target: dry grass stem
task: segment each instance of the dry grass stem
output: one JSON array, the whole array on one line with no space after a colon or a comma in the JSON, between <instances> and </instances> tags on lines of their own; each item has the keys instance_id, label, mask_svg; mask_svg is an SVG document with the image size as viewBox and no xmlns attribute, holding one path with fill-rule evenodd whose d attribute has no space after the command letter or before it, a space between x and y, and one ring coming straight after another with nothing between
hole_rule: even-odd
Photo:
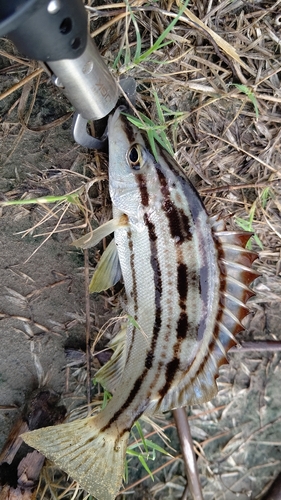
<instances>
[{"instance_id":1,"label":"dry grass stem","mask_svg":"<svg viewBox=\"0 0 281 500\"><path fill-rule=\"evenodd\" d=\"M194 449L186 412L186 408L179 408L175 410L174 409L173 414L176 425L178 431L183 457L185 464L187 475L189 489L193 500L203 500L202 492L199 477Z\"/></svg>"},{"instance_id":2,"label":"dry grass stem","mask_svg":"<svg viewBox=\"0 0 281 500\"><path fill-rule=\"evenodd\" d=\"M91 408L92 394L91 387L92 389L91 368L91 338L90 334L91 328L90 307L89 288L90 281L89 274L89 261L88 250L84 250L84 257L85 269L84 273L85 279L85 309L86 321L85 325L86 337L86 355L87 377L87 392L88 414L92 413L91 412Z\"/></svg>"},{"instance_id":3,"label":"dry grass stem","mask_svg":"<svg viewBox=\"0 0 281 500\"><path fill-rule=\"evenodd\" d=\"M24 78L22 80L6 91L4 93L0 94L0 102L3 98L4 99L25 85L38 76L43 73L44 69L42 68L38 68L38 69L34 71Z\"/></svg>"}]
</instances>

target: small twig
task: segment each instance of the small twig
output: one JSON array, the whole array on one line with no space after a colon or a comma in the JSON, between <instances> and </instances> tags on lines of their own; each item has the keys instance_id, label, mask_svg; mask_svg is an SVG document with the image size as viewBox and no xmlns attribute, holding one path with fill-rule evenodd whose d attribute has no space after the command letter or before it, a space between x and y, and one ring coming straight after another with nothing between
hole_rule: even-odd
<instances>
[{"instance_id":1,"label":"small twig","mask_svg":"<svg viewBox=\"0 0 281 500\"><path fill-rule=\"evenodd\" d=\"M2 320L9 319L13 319L17 320L22 321L25 323L31 324L33 325L44 332L53 334L54 335L60 337L62 337L62 334L59 333L49 329L43 325L37 322L35 322L31 319L26 317L15 315L11 315L3 313L0 313L0 321Z\"/></svg>"},{"instance_id":2,"label":"small twig","mask_svg":"<svg viewBox=\"0 0 281 500\"><path fill-rule=\"evenodd\" d=\"M19 408L17 405L16 405L0 405L0 410L17 410L18 412Z\"/></svg>"},{"instance_id":3,"label":"small twig","mask_svg":"<svg viewBox=\"0 0 281 500\"><path fill-rule=\"evenodd\" d=\"M26 264L49 239L52 235L56 233L57 228L59 227L62 220L69 207L70 203L67 203L65 207L62 212L62 213L57 222L54 228L39 245L24 262L23 264Z\"/></svg>"},{"instance_id":4,"label":"small twig","mask_svg":"<svg viewBox=\"0 0 281 500\"><path fill-rule=\"evenodd\" d=\"M132 484L129 485L125 488L121 490L120 491L119 493L120 495L127 491L131 491L134 487L148 479L151 479L151 474L150 476L149 474L138 480ZM160 471L166 467L172 464L182 456L180 455L178 455L172 458L168 461L160 466L156 469L152 471L152 475L154 476Z\"/></svg>"},{"instance_id":5,"label":"small twig","mask_svg":"<svg viewBox=\"0 0 281 500\"><path fill-rule=\"evenodd\" d=\"M187 483L183 494L181 498L181 500L188 500L189 494L189 484Z\"/></svg>"},{"instance_id":6,"label":"small twig","mask_svg":"<svg viewBox=\"0 0 281 500\"><path fill-rule=\"evenodd\" d=\"M194 451L192 438L191 435L187 416L185 408L177 408L179 409L173 410L173 414L177 429L182 451L183 458L185 463L188 481L189 490L190 490L193 500L203 500L202 492L199 477L196 459ZM186 498L186 491L185 491L182 498Z\"/></svg>"},{"instance_id":7,"label":"small twig","mask_svg":"<svg viewBox=\"0 0 281 500\"><path fill-rule=\"evenodd\" d=\"M87 395L88 413L90 416L91 410L91 356L90 333L90 311L89 288L89 268L88 251L87 248L84 252L85 272L84 271L85 277L85 303L86 323L85 327L86 331L86 354L87 376Z\"/></svg>"},{"instance_id":8,"label":"small twig","mask_svg":"<svg viewBox=\"0 0 281 500\"><path fill-rule=\"evenodd\" d=\"M235 346L231 348L228 352L235 353L253 351L264 352L275 351L273 352L280 351L281 351L281 342L277 341L258 341L254 342L245 342L241 343L241 346Z\"/></svg>"},{"instance_id":9,"label":"small twig","mask_svg":"<svg viewBox=\"0 0 281 500\"><path fill-rule=\"evenodd\" d=\"M255 189L268 187L278 181L276 179L276 181L257 183L249 183L234 185L227 185L219 186L212 188L204 188L197 190L202 194L209 194L223 191L226 192L242 189L255 188Z\"/></svg>"},{"instance_id":10,"label":"small twig","mask_svg":"<svg viewBox=\"0 0 281 500\"><path fill-rule=\"evenodd\" d=\"M1 94L0 96L0 100L4 99L5 98L20 88L34 78L41 74L44 70L43 68L40 68L36 70L35 71L24 78L19 82L9 89Z\"/></svg>"},{"instance_id":11,"label":"small twig","mask_svg":"<svg viewBox=\"0 0 281 500\"><path fill-rule=\"evenodd\" d=\"M25 296L26 301L27 300L31 299L35 296L41 294L43 291L51 289L59 285L61 285L67 283L72 278L68 277L65 277L67 278L62 279L51 284L45 286L39 289L34 290Z\"/></svg>"},{"instance_id":12,"label":"small twig","mask_svg":"<svg viewBox=\"0 0 281 500\"><path fill-rule=\"evenodd\" d=\"M271 485L271 486L264 496L263 495L262 500L280 500L281 498L281 474L279 474Z\"/></svg>"}]
</instances>

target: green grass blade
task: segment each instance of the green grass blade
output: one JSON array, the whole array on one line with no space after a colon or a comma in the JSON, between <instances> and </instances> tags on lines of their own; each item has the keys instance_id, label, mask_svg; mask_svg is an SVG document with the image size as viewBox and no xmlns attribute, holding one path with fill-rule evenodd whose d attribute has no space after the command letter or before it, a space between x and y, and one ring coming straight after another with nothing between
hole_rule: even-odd
<instances>
[{"instance_id":1,"label":"green grass blade","mask_svg":"<svg viewBox=\"0 0 281 500\"><path fill-rule=\"evenodd\" d=\"M165 450L160 446L153 442L147 439L145 439L146 445L149 448L155 451L161 452L159 453L169 456L173 456L170 453Z\"/></svg>"},{"instance_id":2,"label":"green grass blade","mask_svg":"<svg viewBox=\"0 0 281 500\"><path fill-rule=\"evenodd\" d=\"M258 107L257 100L253 91L247 86L243 84L231 84L234 86L239 90L245 94L252 103L253 104L256 116L256 119L258 119L259 113Z\"/></svg>"},{"instance_id":3,"label":"green grass blade","mask_svg":"<svg viewBox=\"0 0 281 500\"><path fill-rule=\"evenodd\" d=\"M140 129L146 131L152 151L152 152L155 157L156 161L158 161L158 156L155 144L155 140L165 149L173 156L174 152L170 143L164 131L167 125L158 125L154 124L151 120L141 113L140 114L141 120L131 115L124 113L128 120Z\"/></svg>"},{"instance_id":4,"label":"green grass blade","mask_svg":"<svg viewBox=\"0 0 281 500\"><path fill-rule=\"evenodd\" d=\"M146 471L150 476L153 481L154 479L153 475L145 459L142 454L138 453L140 452L136 452L130 448L126 450L126 453L129 455L137 457Z\"/></svg>"},{"instance_id":5,"label":"green grass blade","mask_svg":"<svg viewBox=\"0 0 281 500\"><path fill-rule=\"evenodd\" d=\"M138 457L142 465L153 481L154 481L154 477L150 469L147 464L147 463L142 455L139 455Z\"/></svg>"},{"instance_id":6,"label":"green grass blade","mask_svg":"<svg viewBox=\"0 0 281 500\"><path fill-rule=\"evenodd\" d=\"M141 35L139 29L138 24L135 17L128 0L125 0L125 3L130 14L131 19L134 25L136 36L137 43L136 48L134 59L137 60L140 58L141 52L142 43L141 39Z\"/></svg>"},{"instance_id":7,"label":"green grass blade","mask_svg":"<svg viewBox=\"0 0 281 500\"><path fill-rule=\"evenodd\" d=\"M270 187L266 187L268 188L264 188L260 196L262 207L264 210L269 200L272 196L272 192Z\"/></svg>"},{"instance_id":8,"label":"green grass blade","mask_svg":"<svg viewBox=\"0 0 281 500\"><path fill-rule=\"evenodd\" d=\"M260 239L257 234L255 234L253 235L255 242L256 240L257 245L261 248L262 251L263 249L263 245Z\"/></svg>"},{"instance_id":9,"label":"green grass blade","mask_svg":"<svg viewBox=\"0 0 281 500\"><path fill-rule=\"evenodd\" d=\"M249 219L247 220L240 218L239 217L235 218L235 221L239 227L240 227L245 231L254 233L253 235L254 239L259 247L263 250L263 245L260 239L257 234L256 234L253 226L253 222L256 208L256 202L254 202L250 210L249 215ZM251 240L249 240L246 246L246 248L252 249L251 248Z\"/></svg>"},{"instance_id":10,"label":"green grass blade","mask_svg":"<svg viewBox=\"0 0 281 500\"><path fill-rule=\"evenodd\" d=\"M157 111L160 123L160 124L165 125L165 120L164 116L159 99L159 98L156 92L153 92L153 96L155 100Z\"/></svg>"},{"instance_id":11,"label":"green grass blade","mask_svg":"<svg viewBox=\"0 0 281 500\"><path fill-rule=\"evenodd\" d=\"M256 208L256 201L252 204L249 214L249 221L251 227L252 225L252 223L254 219Z\"/></svg>"},{"instance_id":12,"label":"green grass blade","mask_svg":"<svg viewBox=\"0 0 281 500\"><path fill-rule=\"evenodd\" d=\"M186 0L180 9L177 15L163 32L153 45L152 47L151 47L146 51L137 59L135 57L134 64L138 64L144 61L154 52L161 48L161 44L166 37L170 32L178 21L180 17L183 13L189 2L189 0Z\"/></svg>"},{"instance_id":13,"label":"green grass blade","mask_svg":"<svg viewBox=\"0 0 281 500\"><path fill-rule=\"evenodd\" d=\"M135 422L135 425L137 429L143 445L146 453L148 454L149 452L143 432L139 421Z\"/></svg>"},{"instance_id":14,"label":"green grass blade","mask_svg":"<svg viewBox=\"0 0 281 500\"><path fill-rule=\"evenodd\" d=\"M125 481L123 482L128 483L129 475L128 461L126 460L125 459L124 470L123 474L124 480Z\"/></svg>"},{"instance_id":15,"label":"green grass blade","mask_svg":"<svg viewBox=\"0 0 281 500\"><path fill-rule=\"evenodd\" d=\"M141 331L141 329L139 325L135 319L130 315L128 313L128 319L131 324L137 329Z\"/></svg>"},{"instance_id":16,"label":"green grass blade","mask_svg":"<svg viewBox=\"0 0 281 500\"><path fill-rule=\"evenodd\" d=\"M241 218L236 217L235 221L239 227L241 227L244 231L251 232L252 232L252 229L250 225L248 220L245 220Z\"/></svg>"},{"instance_id":17,"label":"green grass blade","mask_svg":"<svg viewBox=\"0 0 281 500\"><path fill-rule=\"evenodd\" d=\"M101 406L101 410L103 410L106 406L109 400L113 398L112 397L111 393L104 389L103 397L103 401Z\"/></svg>"},{"instance_id":18,"label":"green grass blade","mask_svg":"<svg viewBox=\"0 0 281 500\"><path fill-rule=\"evenodd\" d=\"M159 160L158 155L155 144L155 141L156 135L154 131L150 129L148 129L147 133L150 145L152 149L152 152L157 162Z\"/></svg>"}]
</instances>

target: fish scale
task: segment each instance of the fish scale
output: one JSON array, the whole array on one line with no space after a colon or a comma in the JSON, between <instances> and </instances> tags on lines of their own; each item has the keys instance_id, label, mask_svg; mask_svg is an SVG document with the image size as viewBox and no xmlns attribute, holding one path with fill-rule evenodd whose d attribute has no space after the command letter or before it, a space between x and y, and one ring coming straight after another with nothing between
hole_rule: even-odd
<instances>
[{"instance_id":1,"label":"fish scale","mask_svg":"<svg viewBox=\"0 0 281 500\"><path fill-rule=\"evenodd\" d=\"M129 432L135 421L144 414L150 415L157 411L165 411L210 400L217 392L216 380L219 366L226 362L226 352L235 343L234 335L243 329L241 322L248 312L245 303L253 293L248 286L258 274L250 268L257 255L244 248L251 234L226 230L224 221L217 216L208 216L198 194L182 170L166 151L157 146L157 160L152 156L146 135L129 122L119 108L109 120L109 187L113 208L113 219L91 233L73 243L83 248L94 246L103 238L114 232L114 237L103 254L90 284L90 291L98 292L114 285L122 274L127 299L126 310L129 320L108 345L114 350L111 360L96 373L96 378L114 395L105 408L95 416L65 424L52 429L40 429L24 435L23 439L30 445L38 449L80 483L80 485L99 500L113 500L120 489Z\"/></svg>"}]
</instances>

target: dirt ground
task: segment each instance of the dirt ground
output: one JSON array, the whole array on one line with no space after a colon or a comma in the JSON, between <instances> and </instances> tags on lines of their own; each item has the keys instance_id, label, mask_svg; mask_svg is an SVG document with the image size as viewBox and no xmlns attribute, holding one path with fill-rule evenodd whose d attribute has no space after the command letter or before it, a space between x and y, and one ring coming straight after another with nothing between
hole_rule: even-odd
<instances>
[{"instance_id":1,"label":"dirt ground","mask_svg":"<svg viewBox=\"0 0 281 500\"><path fill-rule=\"evenodd\" d=\"M69 236L64 233L53 236L38 249L43 237L36 239L30 234L23 238L21 232L30 229L40 216L36 208L29 206L3 209L0 220L1 270L1 287L0 300L1 322L1 362L0 369L1 401L0 448L3 445L11 426L19 414L21 408L30 392L47 378L48 384L57 391L65 393L65 346L67 342L76 342L78 348L85 342L84 328L75 318L83 309L84 291L83 276L78 266L77 252L72 251L69 247ZM79 153L71 138L69 120L64 126L46 133L37 133L25 132L18 147L10 154L21 126L12 122L6 130L2 125L1 136L1 193L14 191L19 198L25 193L31 193L34 198L49 193L49 189L44 189L44 176L50 186L49 175L55 177L51 180L54 190L58 187L64 174L58 173L55 168L66 169L76 160ZM2 103L1 116L9 109Z\"/></svg>"},{"instance_id":2,"label":"dirt ground","mask_svg":"<svg viewBox=\"0 0 281 500\"><path fill-rule=\"evenodd\" d=\"M270 350L264 342L281 341L280 221L280 125L281 121L280 60L281 32L276 20L281 2L248 2L248 7L241 2L224 2L225 12L216 1L217 14L208 18L213 29L232 42L228 29L232 13L240 22L240 52L249 55L250 75L243 68L243 74L253 86L258 80L264 82L256 88L260 95L258 121L251 102L234 94L232 98L225 97L231 80L223 64L223 77L207 62L213 48L202 34L189 27L190 44L185 49L188 54L181 61L181 70L189 75L189 84L179 83L170 76L178 65L160 66L150 61L144 66L129 68L126 72L137 78L146 108L156 115L148 89L156 90L166 106L189 114L176 132L177 158L201 193L209 212L228 214L248 220L251 207L256 204L252 228L263 243L262 250L254 240L253 247L261 256L255 267L261 274L254 284L256 296L249 301L250 314L245 323L246 329L238 338L239 342L263 342L247 351L238 348L229 353L229 364L221 367L218 382L220 392L215 399L203 406L189 408L191 431L197 453L204 500L260 500L273 479L281 470L280 349ZM0 450L3 445L26 400L34 388L46 385L60 393L69 411L86 402L86 371L77 363L70 367L74 354L82 359L85 351L85 297L84 254L69 245L73 238L83 234L85 227L83 213L76 206L63 203L54 207L31 204L1 208L0 227ZM44 73L0 101L0 196L3 201L69 193L99 175L106 176L106 161L74 143L71 133L71 106L58 89L52 85L48 76ZM158 498L170 500L182 497L186 482L183 462L180 457L156 475L154 483L149 479L137 486L130 497L142 499ZM38 67L19 56L8 41L0 39L0 95ZM90 297L92 338L110 315L119 310L118 296ZM91 196L96 221L100 222L109 217L110 211L106 182L101 181ZM169 59L178 57L178 40L186 36L186 26L174 34ZM129 485L147 473L132 462ZM193 2L194 12L203 20L209 2ZM176 431L172 427L168 432L176 456L180 454ZM100 41L103 54L112 62L105 35ZM261 194L267 186L272 190L264 205ZM140 22L145 42L149 39L145 22ZM246 185L239 190L218 188L227 185ZM153 18L154 35L161 25L158 18ZM95 250L90 255L90 273L95 263ZM114 36L111 51L119 52ZM261 39L260 29L267 30L267 38ZM220 64L216 55L211 64ZM169 459L160 458L159 466ZM263 66L263 57L271 62ZM191 50L192 44L196 47L195 56ZM232 219L229 227L236 227ZM149 71L154 73L155 84ZM158 459L152 467L157 468Z\"/></svg>"}]
</instances>

